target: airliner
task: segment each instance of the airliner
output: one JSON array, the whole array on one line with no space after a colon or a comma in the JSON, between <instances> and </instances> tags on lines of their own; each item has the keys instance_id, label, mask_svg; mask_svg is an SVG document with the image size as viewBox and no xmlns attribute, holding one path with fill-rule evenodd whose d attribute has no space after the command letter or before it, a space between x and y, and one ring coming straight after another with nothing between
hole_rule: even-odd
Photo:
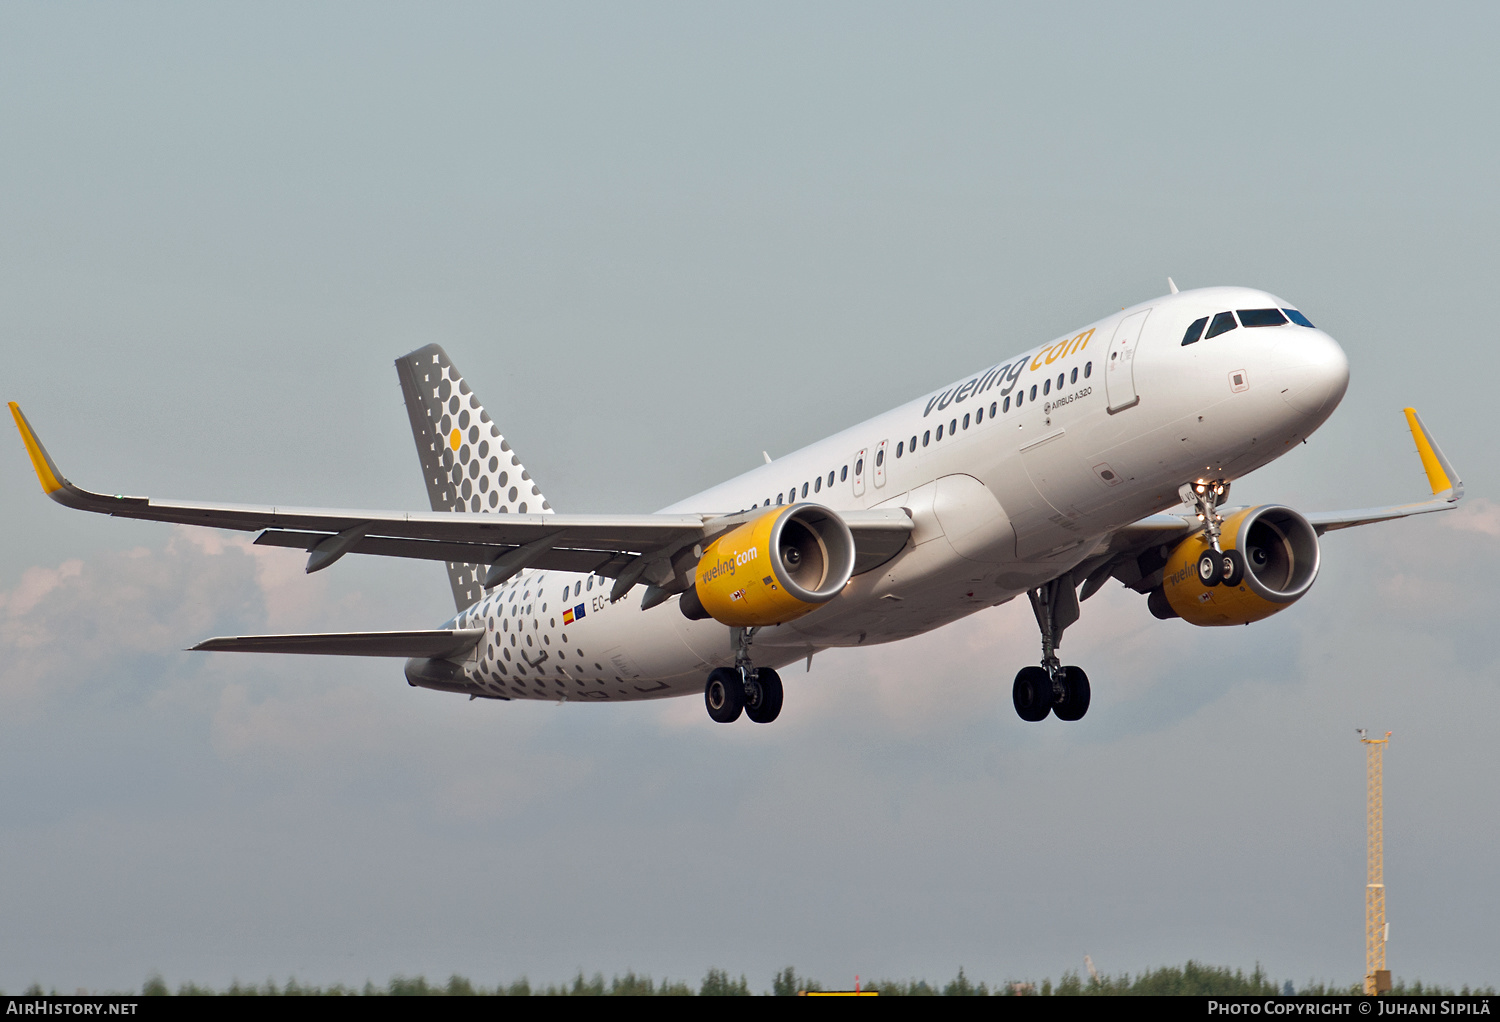
<instances>
[{"instance_id":1,"label":"airliner","mask_svg":"<svg viewBox=\"0 0 1500 1022\"><path fill-rule=\"evenodd\" d=\"M1426 500L1362 510L1302 513L1284 505L1229 506L1231 483L1295 448L1330 416L1348 388L1348 361L1342 348L1294 305L1265 291L1227 286L1181 291L1169 280L1170 293L1085 325L852 427L648 515L558 513L442 347L427 345L395 361L432 511L400 512L212 504L105 495L80 488L63 477L16 403L9 405L45 494L67 507L128 518L256 532L255 544L305 551L310 574L354 553L444 562L457 612L437 629L214 637L193 650L398 657L409 685L487 699L613 702L701 694L712 721L777 720L785 694L779 670L826 649L896 642L1025 595L1039 627L1040 661L1021 668L1013 683L1013 707L1024 721L1080 720L1091 703L1089 676L1059 657L1064 632L1080 618L1080 606L1112 579L1142 595L1152 616L1210 627L1253 623L1285 609L1308 592L1319 572L1322 536L1329 531L1453 508L1463 496L1462 482L1413 409L1404 411L1432 493Z\"/></svg>"}]
</instances>

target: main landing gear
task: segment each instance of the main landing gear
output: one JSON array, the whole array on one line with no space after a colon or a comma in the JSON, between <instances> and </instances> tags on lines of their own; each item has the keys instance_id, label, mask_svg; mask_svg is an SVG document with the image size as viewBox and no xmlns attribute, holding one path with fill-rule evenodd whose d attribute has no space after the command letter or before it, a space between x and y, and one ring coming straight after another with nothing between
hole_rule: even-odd
<instances>
[{"instance_id":1,"label":"main landing gear","mask_svg":"<svg viewBox=\"0 0 1500 1022\"><path fill-rule=\"evenodd\" d=\"M1233 587L1242 582L1246 568L1244 556L1238 549L1224 550L1221 543L1222 519L1216 509L1228 495L1230 484L1222 479L1211 482L1184 483L1178 493L1185 503L1196 506L1210 547L1199 556L1196 566L1199 581L1206 587L1213 587L1221 584Z\"/></svg>"},{"instance_id":2,"label":"main landing gear","mask_svg":"<svg viewBox=\"0 0 1500 1022\"><path fill-rule=\"evenodd\" d=\"M1086 715L1092 693L1087 675L1080 667L1061 665L1057 652L1063 631L1079 618L1079 603L1070 572L1028 593L1042 636L1042 665L1023 668L1016 676L1013 686L1013 702L1017 713L1024 721L1037 722L1052 714L1063 721L1076 721Z\"/></svg>"},{"instance_id":3,"label":"main landing gear","mask_svg":"<svg viewBox=\"0 0 1500 1022\"><path fill-rule=\"evenodd\" d=\"M754 723L770 723L776 719L782 709L784 692L781 680L773 669L752 667L749 652L750 643L756 628L736 629L736 665L732 668L719 668L709 673L705 687L705 702L710 718L717 722L731 723L738 719L742 711Z\"/></svg>"}]
</instances>

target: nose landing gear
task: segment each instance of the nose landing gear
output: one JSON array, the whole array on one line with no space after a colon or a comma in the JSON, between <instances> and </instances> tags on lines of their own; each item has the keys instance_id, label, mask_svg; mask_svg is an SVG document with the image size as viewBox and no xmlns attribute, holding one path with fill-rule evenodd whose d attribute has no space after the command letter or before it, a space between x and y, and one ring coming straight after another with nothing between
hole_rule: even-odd
<instances>
[{"instance_id":1,"label":"nose landing gear","mask_svg":"<svg viewBox=\"0 0 1500 1022\"><path fill-rule=\"evenodd\" d=\"M752 667L749 652L750 643L756 628L736 629L736 666L732 668L717 668L709 674L705 686L705 703L710 718L719 723L733 723L743 712L754 723L771 723L778 717L783 704L784 690L778 674L773 669Z\"/></svg>"},{"instance_id":2,"label":"nose landing gear","mask_svg":"<svg viewBox=\"0 0 1500 1022\"><path fill-rule=\"evenodd\" d=\"M1211 548L1201 554L1196 565L1199 581L1208 588L1222 584L1232 587L1239 585L1245 575L1246 563L1244 555L1237 549L1223 550L1221 540L1222 519L1216 509L1228 495L1230 484L1222 479L1211 482L1184 483L1179 490L1179 495L1185 503L1196 506Z\"/></svg>"}]
</instances>

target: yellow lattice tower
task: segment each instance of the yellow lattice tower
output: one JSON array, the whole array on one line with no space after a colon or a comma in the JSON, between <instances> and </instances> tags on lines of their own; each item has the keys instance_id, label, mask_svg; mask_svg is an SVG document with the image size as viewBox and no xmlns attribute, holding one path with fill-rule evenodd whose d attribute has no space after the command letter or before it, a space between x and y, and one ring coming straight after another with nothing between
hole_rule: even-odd
<instances>
[{"instance_id":1,"label":"yellow lattice tower","mask_svg":"<svg viewBox=\"0 0 1500 1022\"><path fill-rule=\"evenodd\" d=\"M1361 740L1367 747L1367 779L1368 783L1367 824L1368 859L1367 874L1365 933L1366 953L1366 971L1364 991L1367 995L1377 995L1391 990L1390 972L1386 966L1385 947L1387 936L1387 926L1385 918L1385 887L1383 881L1383 751L1392 734L1388 731L1383 738L1370 739L1364 729L1359 729Z\"/></svg>"}]
</instances>

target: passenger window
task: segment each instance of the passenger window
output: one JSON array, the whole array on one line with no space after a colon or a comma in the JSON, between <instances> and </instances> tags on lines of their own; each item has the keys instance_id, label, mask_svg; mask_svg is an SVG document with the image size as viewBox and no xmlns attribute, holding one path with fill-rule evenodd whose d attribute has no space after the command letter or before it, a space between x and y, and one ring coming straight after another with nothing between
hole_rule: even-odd
<instances>
[{"instance_id":1,"label":"passenger window","mask_svg":"<svg viewBox=\"0 0 1500 1022\"><path fill-rule=\"evenodd\" d=\"M834 485L835 479L835 472L832 470L828 473L827 482L830 487Z\"/></svg>"},{"instance_id":2,"label":"passenger window","mask_svg":"<svg viewBox=\"0 0 1500 1022\"><path fill-rule=\"evenodd\" d=\"M989 411L990 416L992 419L996 416L997 410L997 403L992 402Z\"/></svg>"},{"instance_id":3,"label":"passenger window","mask_svg":"<svg viewBox=\"0 0 1500 1022\"><path fill-rule=\"evenodd\" d=\"M1237 325L1232 312L1222 312L1213 317L1204 339L1210 339L1226 332L1236 329Z\"/></svg>"},{"instance_id":4,"label":"passenger window","mask_svg":"<svg viewBox=\"0 0 1500 1022\"><path fill-rule=\"evenodd\" d=\"M1070 384L1076 384L1078 379L1078 370L1076 367L1072 369L1069 380Z\"/></svg>"},{"instance_id":5,"label":"passenger window","mask_svg":"<svg viewBox=\"0 0 1500 1022\"><path fill-rule=\"evenodd\" d=\"M1304 327L1313 328L1313 325L1307 317L1299 311L1294 309L1284 309L1285 314L1290 318L1293 323Z\"/></svg>"},{"instance_id":6,"label":"passenger window","mask_svg":"<svg viewBox=\"0 0 1500 1022\"><path fill-rule=\"evenodd\" d=\"M931 431L924 431L922 439L922 444L924 447L929 444L930 434Z\"/></svg>"},{"instance_id":7,"label":"passenger window","mask_svg":"<svg viewBox=\"0 0 1500 1022\"><path fill-rule=\"evenodd\" d=\"M1024 388L1023 390L1018 391L1015 397L1015 403L1017 408L1022 406L1025 395Z\"/></svg>"},{"instance_id":8,"label":"passenger window","mask_svg":"<svg viewBox=\"0 0 1500 1022\"><path fill-rule=\"evenodd\" d=\"M1043 386L1042 393L1044 396L1050 393L1051 385L1051 381L1050 378L1044 381Z\"/></svg>"},{"instance_id":9,"label":"passenger window","mask_svg":"<svg viewBox=\"0 0 1500 1022\"><path fill-rule=\"evenodd\" d=\"M821 492L822 479L821 475L814 481L814 492ZM804 494L806 488L804 483Z\"/></svg>"},{"instance_id":10,"label":"passenger window","mask_svg":"<svg viewBox=\"0 0 1500 1022\"><path fill-rule=\"evenodd\" d=\"M903 456L904 440L898 443L896 455L898 459Z\"/></svg>"},{"instance_id":11,"label":"passenger window","mask_svg":"<svg viewBox=\"0 0 1500 1022\"><path fill-rule=\"evenodd\" d=\"M975 418L974 420L976 425L982 422L984 417L984 411L983 407L981 407L975 411Z\"/></svg>"},{"instance_id":12,"label":"passenger window","mask_svg":"<svg viewBox=\"0 0 1500 1022\"><path fill-rule=\"evenodd\" d=\"M877 467L883 466L884 452L884 448L877 451L876 461L875 463Z\"/></svg>"},{"instance_id":13,"label":"passenger window","mask_svg":"<svg viewBox=\"0 0 1500 1022\"><path fill-rule=\"evenodd\" d=\"M963 419L963 428L965 429L969 428L970 424L970 415L966 413Z\"/></svg>"},{"instance_id":14,"label":"passenger window","mask_svg":"<svg viewBox=\"0 0 1500 1022\"><path fill-rule=\"evenodd\" d=\"M783 495L778 493L776 500L776 504L779 506L783 504L783 499L784 501Z\"/></svg>"},{"instance_id":15,"label":"passenger window","mask_svg":"<svg viewBox=\"0 0 1500 1022\"><path fill-rule=\"evenodd\" d=\"M950 436L957 432L957 419L950 420L949 431Z\"/></svg>"},{"instance_id":16,"label":"passenger window","mask_svg":"<svg viewBox=\"0 0 1500 1022\"><path fill-rule=\"evenodd\" d=\"M1091 361L1087 362L1084 368L1084 377L1088 379L1091 375L1092 365Z\"/></svg>"},{"instance_id":17,"label":"passenger window","mask_svg":"<svg viewBox=\"0 0 1500 1022\"><path fill-rule=\"evenodd\" d=\"M1007 412L1010 410L1011 400L1010 396L1005 396L1003 404L1003 411Z\"/></svg>"},{"instance_id":18,"label":"passenger window","mask_svg":"<svg viewBox=\"0 0 1500 1022\"><path fill-rule=\"evenodd\" d=\"M806 481L802 484L801 491L802 497L805 498L808 496L808 491L809 485Z\"/></svg>"},{"instance_id":19,"label":"passenger window","mask_svg":"<svg viewBox=\"0 0 1500 1022\"><path fill-rule=\"evenodd\" d=\"M863 471L863 458L857 460L855 467L855 472L856 476L861 475Z\"/></svg>"},{"instance_id":20,"label":"passenger window","mask_svg":"<svg viewBox=\"0 0 1500 1022\"><path fill-rule=\"evenodd\" d=\"M910 439L908 446L909 450L915 451L917 444L917 438L914 434Z\"/></svg>"},{"instance_id":21,"label":"passenger window","mask_svg":"<svg viewBox=\"0 0 1500 1022\"><path fill-rule=\"evenodd\" d=\"M1208 317L1203 317L1193 322L1187 329L1181 342L1182 346L1186 346L1195 343L1201 339L1204 328L1208 321Z\"/></svg>"},{"instance_id":22,"label":"passenger window","mask_svg":"<svg viewBox=\"0 0 1500 1022\"><path fill-rule=\"evenodd\" d=\"M1057 387L1060 392L1064 385L1065 379L1065 374L1060 373L1057 382Z\"/></svg>"},{"instance_id":23,"label":"passenger window","mask_svg":"<svg viewBox=\"0 0 1500 1022\"><path fill-rule=\"evenodd\" d=\"M936 431L936 435L935 439L939 441L943 438L944 427L940 424Z\"/></svg>"},{"instance_id":24,"label":"passenger window","mask_svg":"<svg viewBox=\"0 0 1500 1022\"><path fill-rule=\"evenodd\" d=\"M787 503L794 503L796 500L796 488L795 486L787 492Z\"/></svg>"},{"instance_id":25,"label":"passenger window","mask_svg":"<svg viewBox=\"0 0 1500 1022\"><path fill-rule=\"evenodd\" d=\"M1264 309L1238 310L1238 316L1242 325L1247 328L1276 326L1285 325L1287 320L1278 308Z\"/></svg>"},{"instance_id":26,"label":"passenger window","mask_svg":"<svg viewBox=\"0 0 1500 1022\"><path fill-rule=\"evenodd\" d=\"M1030 400L1035 401L1037 397L1037 388L1034 384L1030 389L1029 396Z\"/></svg>"},{"instance_id":27,"label":"passenger window","mask_svg":"<svg viewBox=\"0 0 1500 1022\"><path fill-rule=\"evenodd\" d=\"M840 471L840 481L847 481L848 473L848 466L844 465Z\"/></svg>"}]
</instances>

